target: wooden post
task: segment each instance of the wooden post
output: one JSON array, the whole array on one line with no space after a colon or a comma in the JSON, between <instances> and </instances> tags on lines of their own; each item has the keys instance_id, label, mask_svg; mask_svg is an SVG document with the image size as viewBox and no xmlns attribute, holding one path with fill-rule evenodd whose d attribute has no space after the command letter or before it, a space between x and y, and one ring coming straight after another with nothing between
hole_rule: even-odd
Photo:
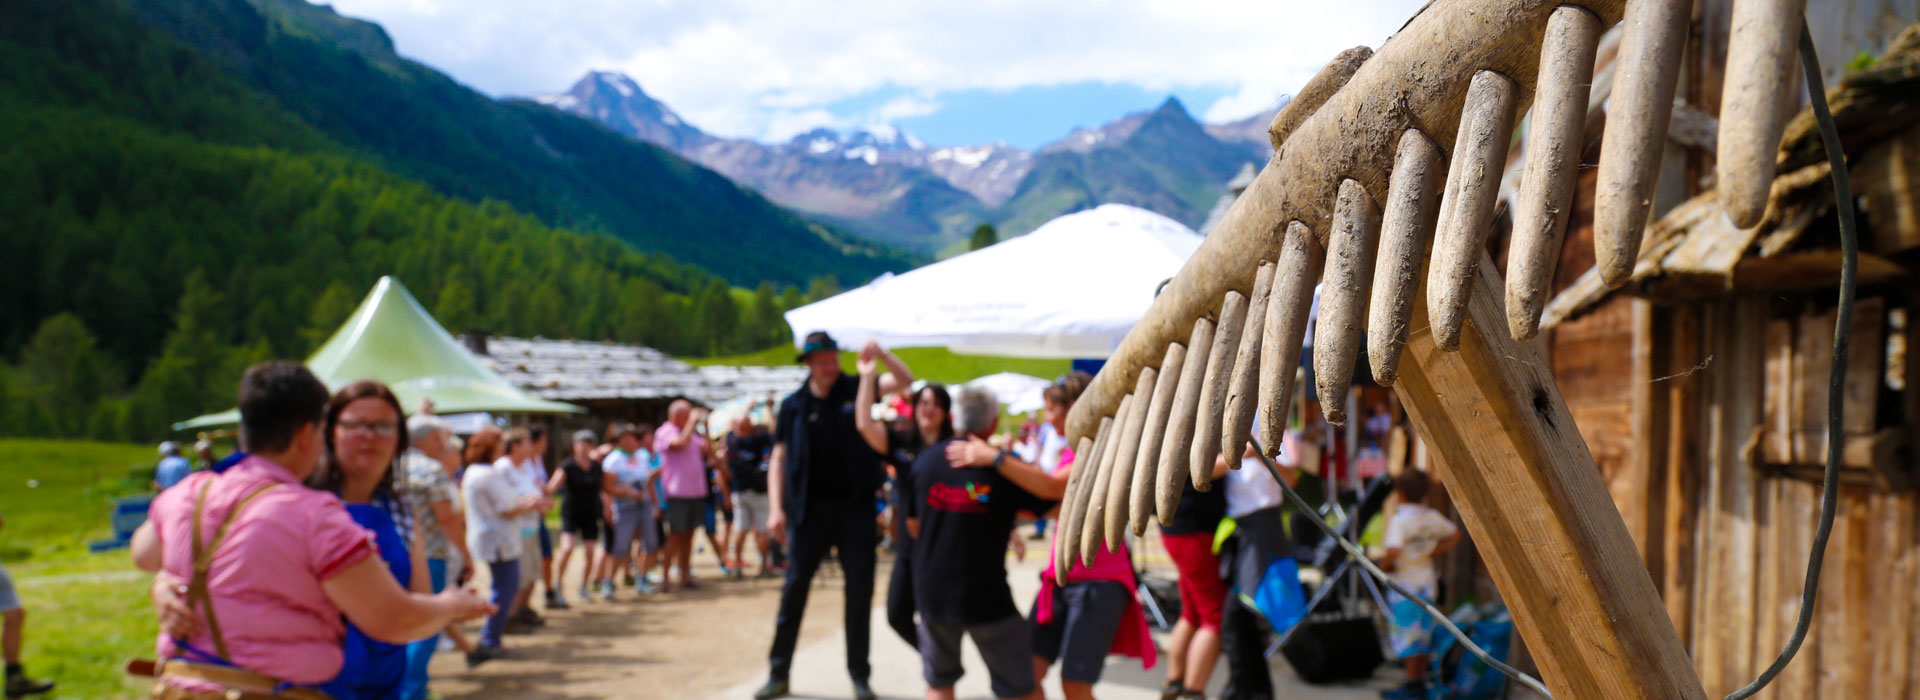
<instances>
[{"instance_id":1,"label":"wooden post","mask_svg":"<svg viewBox=\"0 0 1920 700\"><path fill-rule=\"evenodd\" d=\"M1632 306L1632 339L1630 389L1631 438L1635 447L1629 455L1626 474L1619 475L1630 494L1614 493L1630 535L1638 545L1651 577L1657 582L1664 579L1665 532L1662 527L1665 515L1668 428L1668 402L1657 380L1663 378L1671 346L1665 314L1644 298L1629 301Z\"/></svg>"},{"instance_id":2,"label":"wooden post","mask_svg":"<svg viewBox=\"0 0 1920 700\"><path fill-rule=\"evenodd\" d=\"M1506 332L1498 267L1483 259L1472 294L1458 352L1441 352L1435 347L1423 300L1414 303L1415 319L1395 389L1438 457L1439 471L1556 699L1587 699L1704 700L1706 696L1670 619L1545 363L1530 346L1513 341Z\"/></svg>"}]
</instances>

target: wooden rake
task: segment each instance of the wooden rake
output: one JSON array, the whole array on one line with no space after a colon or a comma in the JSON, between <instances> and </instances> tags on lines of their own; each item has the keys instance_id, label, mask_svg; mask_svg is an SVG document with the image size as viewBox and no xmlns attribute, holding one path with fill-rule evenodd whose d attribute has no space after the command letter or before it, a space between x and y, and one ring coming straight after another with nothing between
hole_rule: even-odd
<instances>
[{"instance_id":1,"label":"wooden rake","mask_svg":"<svg viewBox=\"0 0 1920 700\"><path fill-rule=\"evenodd\" d=\"M1704 698L1704 691L1546 367L1526 341L1536 335L1573 200L1597 45L1604 29L1624 21L1599 164L1594 226L1597 263L1609 286L1627 281L1649 216L1692 6L1677 0L1594 0L1579 5L1537 0L1434 0L1375 52L1362 47L1342 52L1277 115L1269 130L1276 153L1211 235L1156 300L1074 407L1067 430L1090 468L1073 470L1063 511L1057 574L1154 518L1169 523L1186 478L1203 491L1217 455L1237 455L1252 434L1271 456L1281 442L1315 285L1322 295L1313 343L1315 384L1331 422L1341 423L1364 328L1373 377L1395 387L1423 435L1556 698ZM1794 58L1806 0L1736 0L1719 137L1718 189L1737 225L1753 225L1765 211L1788 102L1799 88ZM1514 211L1510 263L1504 286L1484 250L1515 124L1530 105L1533 111Z\"/></svg>"}]
</instances>

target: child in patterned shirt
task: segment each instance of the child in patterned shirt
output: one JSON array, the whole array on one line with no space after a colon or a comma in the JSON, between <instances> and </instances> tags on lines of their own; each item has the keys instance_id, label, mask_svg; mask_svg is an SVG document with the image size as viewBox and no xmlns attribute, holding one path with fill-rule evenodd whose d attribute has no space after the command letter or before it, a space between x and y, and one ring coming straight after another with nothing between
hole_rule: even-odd
<instances>
[{"instance_id":1,"label":"child in patterned shirt","mask_svg":"<svg viewBox=\"0 0 1920 700\"><path fill-rule=\"evenodd\" d=\"M1385 528L1385 554L1378 562L1394 581L1429 602L1436 600L1438 579L1432 560L1457 545L1463 534L1450 519L1423 504L1431 483L1425 473L1409 467L1393 480L1399 499L1397 509ZM1437 623L1427 615L1418 603L1391 592L1389 596L1393 626L1391 645L1398 658L1403 661L1408 678L1406 685L1382 692L1382 697L1391 700L1406 698L1426 698L1426 673L1432 645L1431 636Z\"/></svg>"}]
</instances>

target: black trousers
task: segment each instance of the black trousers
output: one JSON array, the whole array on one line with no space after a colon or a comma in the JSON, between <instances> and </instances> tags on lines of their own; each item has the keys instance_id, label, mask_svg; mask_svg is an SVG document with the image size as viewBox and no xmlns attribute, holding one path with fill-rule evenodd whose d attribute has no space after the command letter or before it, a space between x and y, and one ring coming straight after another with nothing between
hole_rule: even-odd
<instances>
[{"instance_id":1,"label":"black trousers","mask_svg":"<svg viewBox=\"0 0 1920 700\"><path fill-rule=\"evenodd\" d=\"M808 504L803 521L790 526L788 531L789 561L777 615L775 636L769 655L771 679L783 681L789 677L799 630L814 576L829 551L836 551L844 573L846 654L849 674L855 680L864 681L869 678L870 614L877 559L878 534L871 504L818 502Z\"/></svg>"},{"instance_id":2,"label":"black trousers","mask_svg":"<svg viewBox=\"0 0 1920 700\"><path fill-rule=\"evenodd\" d=\"M918 650L918 629L915 618L917 609L913 588L912 559L911 541L902 542L895 556L891 572L886 610L888 624L908 645Z\"/></svg>"},{"instance_id":3,"label":"black trousers","mask_svg":"<svg viewBox=\"0 0 1920 700\"><path fill-rule=\"evenodd\" d=\"M1271 637L1265 621L1257 610L1248 605L1238 596L1231 596L1225 605L1221 633L1222 652L1227 661L1228 679L1221 700L1273 700L1274 688L1265 652ZM1246 591L1261 578L1270 562L1279 557L1291 555L1291 547L1280 519L1281 508L1273 507L1237 517L1236 533L1223 544L1221 559L1230 563L1229 580L1238 590Z\"/></svg>"}]
</instances>

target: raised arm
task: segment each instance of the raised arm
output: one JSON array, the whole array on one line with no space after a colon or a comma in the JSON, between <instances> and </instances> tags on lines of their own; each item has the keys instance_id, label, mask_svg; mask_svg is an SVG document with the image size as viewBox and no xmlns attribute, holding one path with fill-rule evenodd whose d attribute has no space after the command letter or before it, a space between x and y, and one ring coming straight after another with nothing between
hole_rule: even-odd
<instances>
[{"instance_id":1,"label":"raised arm","mask_svg":"<svg viewBox=\"0 0 1920 700\"><path fill-rule=\"evenodd\" d=\"M869 341L862 349L856 364L859 375L859 381L854 408L855 426L857 431L872 450L883 455L888 451L888 439L885 425L873 418L872 407L877 398L877 356L884 353L875 342Z\"/></svg>"},{"instance_id":2,"label":"raised arm","mask_svg":"<svg viewBox=\"0 0 1920 700\"><path fill-rule=\"evenodd\" d=\"M879 352L879 357L888 368L888 372L894 375L900 387L904 388L909 387L915 382L917 378L906 364L890 352L882 348Z\"/></svg>"}]
</instances>

